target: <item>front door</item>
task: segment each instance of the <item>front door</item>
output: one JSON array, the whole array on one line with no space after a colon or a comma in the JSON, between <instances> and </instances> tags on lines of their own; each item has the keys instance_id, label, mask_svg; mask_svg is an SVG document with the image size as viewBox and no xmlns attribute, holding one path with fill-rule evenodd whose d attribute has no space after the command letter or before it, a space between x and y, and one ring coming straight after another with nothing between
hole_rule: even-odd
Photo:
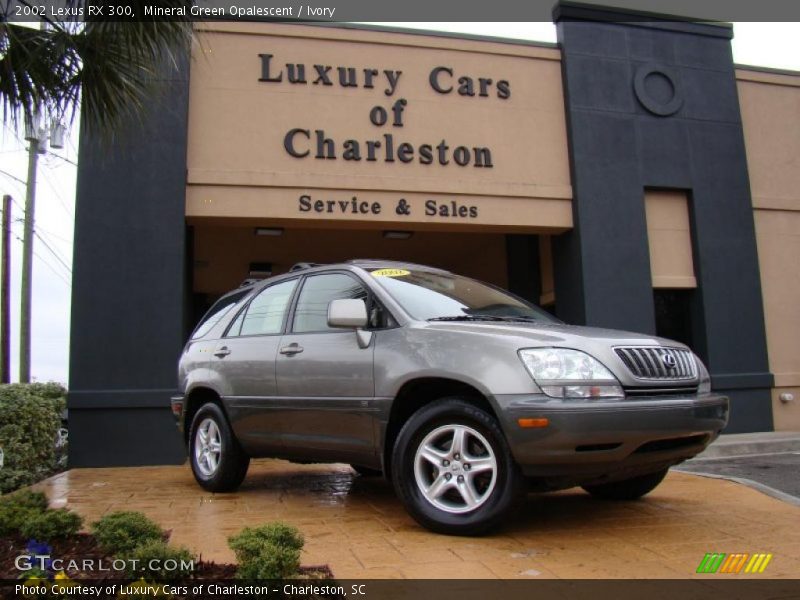
<instances>
[{"instance_id":1,"label":"front door","mask_svg":"<svg viewBox=\"0 0 800 600\"><path fill-rule=\"evenodd\" d=\"M364 349L359 346L355 330L330 328L327 323L328 304L333 300L347 298L367 299L368 293L364 285L353 276L345 273L327 273L306 277L299 293L289 328L281 340L276 361L277 392L284 402L283 414L284 444L291 455L302 458L357 462L359 458L370 461L374 456L373 414L374 406L373 350L374 342Z\"/></svg>"}]
</instances>

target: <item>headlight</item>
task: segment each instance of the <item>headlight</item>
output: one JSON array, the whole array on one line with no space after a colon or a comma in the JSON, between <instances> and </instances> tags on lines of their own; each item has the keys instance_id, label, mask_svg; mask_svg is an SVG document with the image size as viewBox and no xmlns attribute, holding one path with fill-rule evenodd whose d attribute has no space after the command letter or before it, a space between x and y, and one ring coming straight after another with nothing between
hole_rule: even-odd
<instances>
[{"instance_id":1,"label":"headlight","mask_svg":"<svg viewBox=\"0 0 800 600\"><path fill-rule=\"evenodd\" d=\"M546 395L559 398L617 398L624 397L624 392L613 374L595 358L578 350L560 348L520 349L519 355L527 370Z\"/></svg>"},{"instance_id":2,"label":"headlight","mask_svg":"<svg viewBox=\"0 0 800 600\"><path fill-rule=\"evenodd\" d=\"M701 360L695 355L694 357L698 370L699 379L698 394L707 394L711 392L711 382L709 373Z\"/></svg>"}]
</instances>

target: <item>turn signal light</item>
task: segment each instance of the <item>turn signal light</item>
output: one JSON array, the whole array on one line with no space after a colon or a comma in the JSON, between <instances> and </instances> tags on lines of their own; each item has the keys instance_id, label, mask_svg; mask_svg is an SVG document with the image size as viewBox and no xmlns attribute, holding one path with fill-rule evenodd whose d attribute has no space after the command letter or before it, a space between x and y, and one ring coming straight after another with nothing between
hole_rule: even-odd
<instances>
[{"instance_id":1,"label":"turn signal light","mask_svg":"<svg viewBox=\"0 0 800 600\"><path fill-rule=\"evenodd\" d=\"M543 428L549 426L549 418L518 418L518 425L523 428Z\"/></svg>"}]
</instances>

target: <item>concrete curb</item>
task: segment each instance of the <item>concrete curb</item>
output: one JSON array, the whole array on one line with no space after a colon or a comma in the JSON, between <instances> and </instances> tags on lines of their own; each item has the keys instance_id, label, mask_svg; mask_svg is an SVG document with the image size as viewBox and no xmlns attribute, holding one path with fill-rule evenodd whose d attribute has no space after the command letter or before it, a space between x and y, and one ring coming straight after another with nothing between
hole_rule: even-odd
<instances>
[{"instance_id":1,"label":"concrete curb","mask_svg":"<svg viewBox=\"0 0 800 600\"><path fill-rule=\"evenodd\" d=\"M787 503L800 507L800 498L794 496L763 484L749 479L725 475L702 472L683 470L679 466L673 469L685 474L695 475L703 477L726 480L750 487L765 494Z\"/></svg>"},{"instance_id":2,"label":"concrete curb","mask_svg":"<svg viewBox=\"0 0 800 600\"><path fill-rule=\"evenodd\" d=\"M764 432L762 433L728 434L722 435L703 452L694 458L698 459L721 458L727 457L790 452L800 452L800 432Z\"/></svg>"}]
</instances>

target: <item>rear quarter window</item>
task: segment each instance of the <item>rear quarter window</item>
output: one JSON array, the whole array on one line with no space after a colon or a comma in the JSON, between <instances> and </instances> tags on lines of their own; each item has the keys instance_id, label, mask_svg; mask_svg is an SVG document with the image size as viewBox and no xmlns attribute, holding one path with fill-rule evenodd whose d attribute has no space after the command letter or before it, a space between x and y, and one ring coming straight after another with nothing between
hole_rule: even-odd
<instances>
[{"instance_id":1,"label":"rear quarter window","mask_svg":"<svg viewBox=\"0 0 800 600\"><path fill-rule=\"evenodd\" d=\"M195 340L203 337L223 318L229 313L231 309L249 293L249 290L243 290L242 292L226 295L215 303L202 318L192 334L190 339Z\"/></svg>"}]
</instances>

